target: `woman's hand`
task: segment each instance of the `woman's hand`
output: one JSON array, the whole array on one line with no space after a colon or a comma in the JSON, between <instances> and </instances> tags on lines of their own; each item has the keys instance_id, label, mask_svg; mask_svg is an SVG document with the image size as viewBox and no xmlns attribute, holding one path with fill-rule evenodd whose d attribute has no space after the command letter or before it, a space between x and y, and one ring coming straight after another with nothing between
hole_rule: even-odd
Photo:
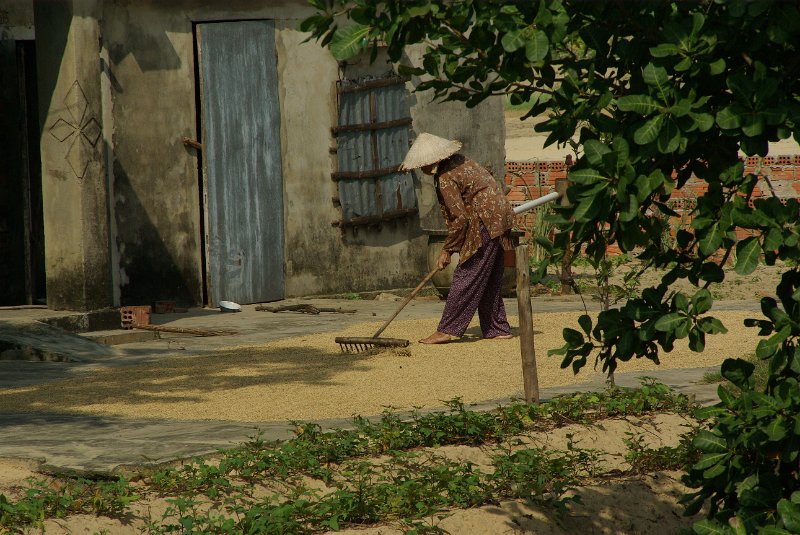
<instances>
[{"instance_id":1,"label":"woman's hand","mask_svg":"<svg viewBox=\"0 0 800 535\"><path fill-rule=\"evenodd\" d=\"M437 261L436 265L439 270L443 270L444 268L448 266L451 260L451 253L444 250L442 250L439 255Z\"/></svg>"}]
</instances>

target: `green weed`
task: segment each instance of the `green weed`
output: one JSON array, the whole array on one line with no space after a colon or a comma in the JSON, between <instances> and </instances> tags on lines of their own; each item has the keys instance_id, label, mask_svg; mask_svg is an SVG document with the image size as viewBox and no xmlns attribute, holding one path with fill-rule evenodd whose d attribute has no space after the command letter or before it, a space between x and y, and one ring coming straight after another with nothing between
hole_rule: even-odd
<instances>
[{"instance_id":1,"label":"green weed","mask_svg":"<svg viewBox=\"0 0 800 535\"><path fill-rule=\"evenodd\" d=\"M141 494L164 496L170 505L161 518L150 519L143 528L146 533L299 534L338 529L342 527L390 522L406 526L408 533L439 533L435 519L455 508L470 508L504 499L527 499L549 504L560 512L572 498L569 493L583 478L596 475L599 452L579 447L570 439L566 452L535 448L511 450L510 440L532 430L542 430L572 423L586 423L614 416L635 416L657 411L690 412L690 400L647 378L640 388L574 394L533 405L517 402L489 411L470 411L459 398L449 401L444 411L401 415L387 410L377 419L353 418L351 429L322 430L317 424L295 422L295 438L271 445L258 435L240 446L221 451L212 459L193 459L180 466L157 471L143 482ZM125 478L110 483L68 479L53 489L42 484L29 489L25 497L15 503L0 495L0 531L22 532L26 526L42 525L44 519L82 513L120 517L129 512L129 504L139 498ZM486 474L468 462L457 462L423 449L449 445L488 445L494 446L493 471ZM308 487L313 480L324 482L325 490Z\"/></svg>"},{"instance_id":2,"label":"green weed","mask_svg":"<svg viewBox=\"0 0 800 535\"><path fill-rule=\"evenodd\" d=\"M697 433L697 427L682 435L679 443L676 447L664 446L657 448L650 448L645 445L645 439L642 434L632 433L626 433L627 437L624 441L628 449L624 459L631 465L632 471L640 474L663 470L684 470L696 463L700 456L700 452L692 443Z\"/></svg>"}]
</instances>

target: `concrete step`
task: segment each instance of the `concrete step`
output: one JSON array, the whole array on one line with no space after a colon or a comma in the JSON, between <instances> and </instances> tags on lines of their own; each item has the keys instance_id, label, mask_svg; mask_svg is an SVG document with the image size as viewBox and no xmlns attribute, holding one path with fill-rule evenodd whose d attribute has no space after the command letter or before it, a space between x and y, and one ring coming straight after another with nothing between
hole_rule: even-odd
<instances>
[{"instance_id":1,"label":"concrete step","mask_svg":"<svg viewBox=\"0 0 800 535\"><path fill-rule=\"evenodd\" d=\"M144 342L155 340L160 338L160 333L156 331L133 329L128 330L122 329L116 329L112 330L108 330L80 333L80 336L94 341L98 343L111 346L124 344Z\"/></svg>"}]
</instances>

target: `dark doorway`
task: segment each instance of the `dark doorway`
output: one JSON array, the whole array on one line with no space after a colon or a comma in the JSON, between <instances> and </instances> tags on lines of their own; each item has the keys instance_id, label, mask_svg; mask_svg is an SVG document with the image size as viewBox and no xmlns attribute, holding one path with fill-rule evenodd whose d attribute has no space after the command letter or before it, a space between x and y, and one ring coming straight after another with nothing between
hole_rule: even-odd
<instances>
[{"instance_id":1,"label":"dark doorway","mask_svg":"<svg viewBox=\"0 0 800 535\"><path fill-rule=\"evenodd\" d=\"M0 46L0 145L0 244L0 305L46 304L41 175L35 52L34 41L1 40Z\"/></svg>"}]
</instances>

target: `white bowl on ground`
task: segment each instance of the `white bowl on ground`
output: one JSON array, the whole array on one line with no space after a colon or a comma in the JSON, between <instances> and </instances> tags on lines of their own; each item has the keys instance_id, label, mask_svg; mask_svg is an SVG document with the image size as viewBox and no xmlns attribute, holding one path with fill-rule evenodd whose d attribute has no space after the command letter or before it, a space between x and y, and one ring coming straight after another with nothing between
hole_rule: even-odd
<instances>
[{"instance_id":1,"label":"white bowl on ground","mask_svg":"<svg viewBox=\"0 0 800 535\"><path fill-rule=\"evenodd\" d=\"M225 300L219 302L219 307L222 312L239 312L242 310L241 306L237 303L230 301L223 301Z\"/></svg>"}]
</instances>

